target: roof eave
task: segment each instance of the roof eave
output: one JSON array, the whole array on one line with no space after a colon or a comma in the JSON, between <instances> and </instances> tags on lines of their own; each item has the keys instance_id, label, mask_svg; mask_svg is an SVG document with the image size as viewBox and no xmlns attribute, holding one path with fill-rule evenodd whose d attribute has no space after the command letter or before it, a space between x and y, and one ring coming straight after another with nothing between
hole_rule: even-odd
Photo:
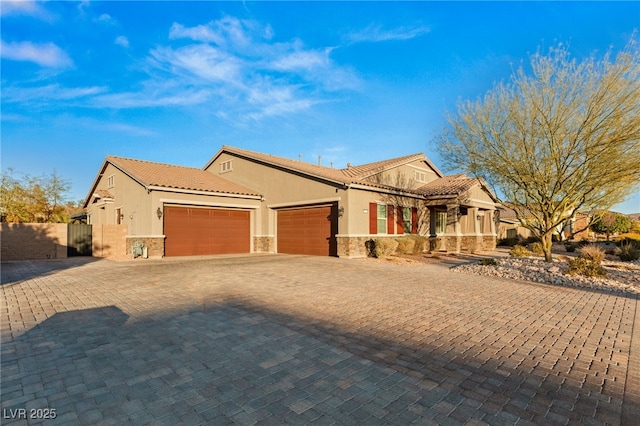
<instances>
[{"instance_id":1,"label":"roof eave","mask_svg":"<svg viewBox=\"0 0 640 426\"><path fill-rule=\"evenodd\" d=\"M83 208L87 208L92 197L95 192L97 185L105 170L108 162L106 158L103 161L102 165L99 172L94 179L89 191L86 196L83 203Z\"/></svg>"},{"instance_id":2,"label":"roof eave","mask_svg":"<svg viewBox=\"0 0 640 426\"><path fill-rule=\"evenodd\" d=\"M160 191L192 194L199 195L218 196L222 197L241 198L261 200L263 198L262 195L256 194L250 194L227 192L210 191L190 189L155 185L150 185L146 188L150 191Z\"/></svg>"},{"instance_id":3,"label":"roof eave","mask_svg":"<svg viewBox=\"0 0 640 426\"><path fill-rule=\"evenodd\" d=\"M336 180L298 169L279 164L275 162L271 162L260 158L253 157L248 154L238 152L224 146L212 159L205 167L205 169L207 168L224 152L234 156L282 170L310 177L315 179L320 180L340 186L347 186L351 181L343 180Z\"/></svg>"}]
</instances>

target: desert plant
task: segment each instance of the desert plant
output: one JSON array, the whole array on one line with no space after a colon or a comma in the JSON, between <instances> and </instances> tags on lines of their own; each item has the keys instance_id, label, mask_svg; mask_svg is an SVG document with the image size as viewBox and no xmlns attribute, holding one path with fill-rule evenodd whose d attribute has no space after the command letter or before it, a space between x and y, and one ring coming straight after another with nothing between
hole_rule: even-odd
<instances>
[{"instance_id":1,"label":"desert plant","mask_svg":"<svg viewBox=\"0 0 640 426\"><path fill-rule=\"evenodd\" d=\"M577 244L580 248L581 247L591 244L589 240L585 238L584 238L578 242Z\"/></svg>"},{"instance_id":2,"label":"desert plant","mask_svg":"<svg viewBox=\"0 0 640 426\"><path fill-rule=\"evenodd\" d=\"M415 240L409 237L400 237L395 240L398 244L396 250L396 254L414 254L414 249L416 242Z\"/></svg>"},{"instance_id":3,"label":"desert plant","mask_svg":"<svg viewBox=\"0 0 640 426\"><path fill-rule=\"evenodd\" d=\"M637 248L638 249L640 249L640 236L636 238L636 236L632 234L626 234L626 236L617 241L616 244L620 247L623 245L631 245Z\"/></svg>"},{"instance_id":4,"label":"desert plant","mask_svg":"<svg viewBox=\"0 0 640 426\"><path fill-rule=\"evenodd\" d=\"M376 238L374 241L374 253L375 257L380 258L388 257L393 254L398 246L398 242L394 239L390 238Z\"/></svg>"},{"instance_id":5,"label":"desert plant","mask_svg":"<svg viewBox=\"0 0 640 426\"><path fill-rule=\"evenodd\" d=\"M605 256L605 251L600 247L596 245L588 245L581 248L579 257L590 260L599 264L604 260Z\"/></svg>"},{"instance_id":6,"label":"desert plant","mask_svg":"<svg viewBox=\"0 0 640 426\"><path fill-rule=\"evenodd\" d=\"M480 260L480 264L486 266L497 266L497 262L495 259L491 258L484 258Z\"/></svg>"},{"instance_id":7,"label":"desert plant","mask_svg":"<svg viewBox=\"0 0 640 426\"><path fill-rule=\"evenodd\" d=\"M618 255L621 261L632 261L640 259L640 248L632 243L625 243L620 246Z\"/></svg>"},{"instance_id":8,"label":"desert plant","mask_svg":"<svg viewBox=\"0 0 640 426\"><path fill-rule=\"evenodd\" d=\"M589 277L606 277L606 272L602 266L597 262L586 258L578 257L569 261L569 266L567 272L568 275L581 275Z\"/></svg>"},{"instance_id":9,"label":"desert plant","mask_svg":"<svg viewBox=\"0 0 640 426\"><path fill-rule=\"evenodd\" d=\"M544 254L544 252L543 247L541 242L534 242L529 245L530 252L531 250L535 255L543 256Z\"/></svg>"},{"instance_id":10,"label":"desert plant","mask_svg":"<svg viewBox=\"0 0 640 426\"><path fill-rule=\"evenodd\" d=\"M577 247L577 245L572 243L567 243L566 242L565 247L566 252L575 252Z\"/></svg>"},{"instance_id":11,"label":"desert plant","mask_svg":"<svg viewBox=\"0 0 640 426\"><path fill-rule=\"evenodd\" d=\"M520 245L516 245L509 251L509 255L513 257L529 257L533 254L525 247Z\"/></svg>"}]
</instances>

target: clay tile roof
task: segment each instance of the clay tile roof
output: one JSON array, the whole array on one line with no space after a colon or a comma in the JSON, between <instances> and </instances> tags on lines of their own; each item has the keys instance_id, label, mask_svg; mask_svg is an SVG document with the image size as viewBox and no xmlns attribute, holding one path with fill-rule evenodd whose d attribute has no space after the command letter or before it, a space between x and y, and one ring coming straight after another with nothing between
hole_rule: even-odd
<instances>
[{"instance_id":1,"label":"clay tile roof","mask_svg":"<svg viewBox=\"0 0 640 426\"><path fill-rule=\"evenodd\" d=\"M258 196L261 195L254 191L198 168L193 168L112 156L108 156L106 160L126 173L146 187L153 186L199 191Z\"/></svg>"},{"instance_id":2,"label":"clay tile roof","mask_svg":"<svg viewBox=\"0 0 640 426\"><path fill-rule=\"evenodd\" d=\"M291 170L345 184L356 183L368 186L390 189L394 187L375 183L364 180L367 178L390 168L398 166L417 160L427 160L424 154L419 153L387 160L339 169L308 163L303 161L290 159L227 146L224 146L222 150L242 156L285 168Z\"/></svg>"},{"instance_id":3,"label":"clay tile roof","mask_svg":"<svg viewBox=\"0 0 640 426\"><path fill-rule=\"evenodd\" d=\"M480 183L477 178L471 178L463 174L455 174L457 175L446 176L430 182L417 189L426 196L436 196L451 195L455 196L459 195Z\"/></svg>"},{"instance_id":4,"label":"clay tile roof","mask_svg":"<svg viewBox=\"0 0 640 426\"><path fill-rule=\"evenodd\" d=\"M109 198L113 199L114 197L108 190L100 189L96 191L95 190L95 194L99 196L101 198Z\"/></svg>"}]
</instances>

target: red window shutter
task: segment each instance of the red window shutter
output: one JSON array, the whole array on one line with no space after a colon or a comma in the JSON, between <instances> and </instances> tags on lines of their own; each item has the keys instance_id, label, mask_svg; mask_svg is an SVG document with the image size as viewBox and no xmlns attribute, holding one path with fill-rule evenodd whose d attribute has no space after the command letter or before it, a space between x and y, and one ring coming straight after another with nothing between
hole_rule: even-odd
<instances>
[{"instance_id":1,"label":"red window shutter","mask_svg":"<svg viewBox=\"0 0 640 426\"><path fill-rule=\"evenodd\" d=\"M399 234L403 234L404 232L404 226L403 222L404 220L403 207L399 206L397 207L396 228L396 233Z\"/></svg>"},{"instance_id":2,"label":"red window shutter","mask_svg":"<svg viewBox=\"0 0 640 426\"><path fill-rule=\"evenodd\" d=\"M413 207L412 209L411 222L411 233L413 234L417 234L418 232L418 213L417 208Z\"/></svg>"},{"instance_id":3,"label":"red window shutter","mask_svg":"<svg viewBox=\"0 0 640 426\"><path fill-rule=\"evenodd\" d=\"M375 203L369 203L369 233L372 234L377 234L377 204Z\"/></svg>"},{"instance_id":4,"label":"red window shutter","mask_svg":"<svg viewBox=\"0 0 640 426\"><path fill-rule=\"evenodd\" d=\"M394 234L394 227L395 229L394 222L394 207L391 205L387 205L387 233L390 234Z\"/></svg>"}]
</instances>

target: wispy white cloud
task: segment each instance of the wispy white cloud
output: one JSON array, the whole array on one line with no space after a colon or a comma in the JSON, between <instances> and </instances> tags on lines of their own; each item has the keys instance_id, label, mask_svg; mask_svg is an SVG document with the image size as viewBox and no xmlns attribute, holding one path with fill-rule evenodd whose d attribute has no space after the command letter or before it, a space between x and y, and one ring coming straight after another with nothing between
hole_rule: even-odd
<instances>
[{"instance_id":1,"label":"wispy white cloud","mask_svg":"<svg viewBox=\"0 0 640 426\"><path fill-rule=\"evenodd\" d=\"M331 58L331 48L321 49L310 49L305 47L303 42L296 39L285 42L275 42L273 29L269 26L250 20L242 20L232 17L225 17L219 20L188 28L175 22L169 30L169 40L187 40L192 42L181 47L161 46L151 51L147 62L158 81L172 82L171 89L185 94L185 102L195 102L199 99L220 106L220 110L214 113L221 117L240 116L250 119L287 115L310 109L313 105L324 102L336 92L356 89L360 83L355 71L338 65ZM177 103L179 98L161 96L162 91L156 92L150 97L165 102L170 99ZM212 98L204 99L207 95Z\"/></svg>"},{"instance_id":2,"label":"wispy white cloud","mask_svg":"<svg viewBox=\"0 0 640 426\"><path fill-rule=\"evenodd\" d=\"M104 92L108 89L103 86L96 86L68 88L62 87L58 84L53 84L49 85L36 87L23 87L13 86L3 87L2 97L4 102L24 103L37 104L42 104L51 101L67 101L85 99Z\"/></svg>"},{"instance_id":3,"label":"wispy white cloud","mask_svg":"<svg viewBox=\"0 0 640 426\"><path fill-rule=\"evenodd\" d=\"M2 97L8 101L41 104L46 100L68 100L70 105L82 105L87 107L115 109L205 105L213 114L235 123L308 111L315 105L341 98L343 92L357 90L360 84L357 74L349 68L338 64L331 58L332 48L307 48L301 40L275 41L272 27L255 21L226 17L202 25L187 27L175 22L169 29L167 44L154 47L144 59L142 70L147 73L146 79L129 81L129 87L109 88L100 86L65 88L58 85L49 85L41 87L11 87ZM10 46L9 53L13 58L20 58L54 66L71 65L71 60L54 44L41 45L23 44ZM127 48L130 40L120 35L113 42ZM36 50L46 54L37 56ZM32 53L27 53L30 46Z\"/></svg>"},{"instance_id":4,"label":"wispy white cloud","mask_svg":"<svg viewBox=\"0 0 640 426\"><path fill-rule=\"evenodd\" d=\"M110 24L116 24L116 22L109 14L103 13L95 19L97 23L98 22Z\"/></svg>"},{"instance_id":5,"label":"wispy white cloud","mask_svg":"<svg viewBox=\"0 0 640 426\"><path fill-rule=\"evenodd\" d=\"M429 33L431 29L427 26L406 26L389 29L385 29L381 26L371 25L361 30L352 32L345 37L348 43L375 42L380 42L394 40L409 40Z\"/></svg>"},{"instance_id":6,"label":"wispy white cloud","mask_svg":"<svg viewBox=\"0 0 640 426\"><path fill-rule=\"evenodd\" d=\"M123 47L128 48L130 44L128 38L124 36L119 36L115 39L114 43Z\"/></svg>"},{"instance_id":7,"label":"wispy white cloud","mask_svg":"<svg viewBox=\"0 0 640 426\"><path fill-rule=\"evenodd\" d=\"M0 54L3 58L18 61L25 61L35 63L43 67L58 68L67 68L73 66L73 62L66 52L53 43L36 44L28 41L22 42L14 42L6 43L0 39Z\"/></svg>"},{"instance_id":8,"label":"wispy white cloud","mask_svg":"<svg viewBox=\"0 0 640 426\"><path fill-rule=\"evenodd\" d=\"M157 132L144 128L138 126L134 126L122 123L103 123L95 127L102 130L123 133L136 136L156 136L159 134Z\"/></svg>"},{"instance_id":9,"label":"wispy white cloud","mask_svg":"<svg viewBox=\"0 0 640 426\"><path fill-rule=\"evenodd\" d=\"M114 108L118 109L131 108L165 107L180 106L191 106L204 104L212 99L211 90L192 87L177 86L173 84L159 84L157 85L149 84L140 91L109 93L102 94L91 99L91 104L96 107L105 108Z\"/></svg>"},{"instance_id":10,"label":"wispy white cloud","mask_svg":"<svg viewBox=\"0 0 640 426\"><path fill-rule=\"evenodd\" d=\"M53 20L53 16L44 8L42 7L42 3L30 0L2 0L0 10L0 16L14 16L18 15L23 16L28 16L49 21Z\"/></svg>"}]
</instances>

